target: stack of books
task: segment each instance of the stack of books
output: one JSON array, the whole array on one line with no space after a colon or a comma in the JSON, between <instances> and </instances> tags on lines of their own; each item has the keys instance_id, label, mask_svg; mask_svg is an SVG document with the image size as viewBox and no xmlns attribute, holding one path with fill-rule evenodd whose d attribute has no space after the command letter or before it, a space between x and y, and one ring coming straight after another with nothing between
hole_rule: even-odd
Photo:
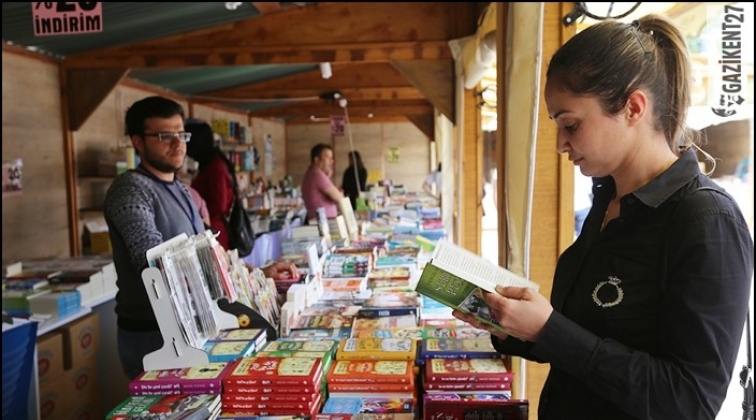
<instances>
[{"instance_id":1,"label":"stack of books","mask_svg":"<svg viewBox=\"0 0 756 420\"><path fill-rule=\"evenodd\" d=\"M142 396L130 396L106 415L105 420L152 419L213 419L219 416L221 408L220 394L192 394L190 395L164 395Z\"/></svg>"},{"instance_id":2,"label":"stack of books","mask_svg":"<svg viewBox=\"0 0 756 420\"><path fill-rule=\"evenodd\" d=\"M241 416L311 416L319 412L322 401L321 383L323 378L322 359L309 357L253 357L239 359L223 379L222 410L224 415Z\"/></svg>"},{"instance_id":3,"label":"stack of books","mask_svg":"<svg viewBox=\"0 0 756 420\"><path fill-rule=\"evenodd\" d=\"M423 398L423 420L433 420L437 419L452 420L486 419L528 420L529 404L527 400L512 400L508 396L500 394L459 394L449 393L447 394L426 394Z\"/></svg>"},{"instance_id":4,"label":"stack of books","mask_svg":"<svg viewBox=\"0 0 756 420\"><path fill-rule=\"evenodd\" d=\"M129 390L131 396L148 395L170 395L193 394L221 394L221 381L232 365L227 362L219 362L206 365L184 368L153 370L145 371L129 383Z\"/></svg>"},{"instance_id":5,"label":"stack of books","mask_svg":"<svg viewBox=\"0 0 756 420\"><path fill-rule=\"evenodd\" d=\"M258 357L276 357L280 358L287 357L301 357L318 358L322 359L322 368L325 373L330 369L331 365L334 360L339 341L335 340L299 341L281 339L268 343L255 355ZM325 377L321 381L321 391L326 391Z\"/></svg>"},{"instance_id":6,"label":"stack of books","mask_svg":"<svg viewBox=\"0 0 756 420\"><path fill-rule=\"evenodd\" d=\"M221 331L217 336L209 338L203 347L203 349L208 355L210 362L232 362L243 357L251 356L265 345L267 341L267 333L266 329L234 329Z\"/></svg>"},{"instance_id":7,"label":"stack of books","mask_svg":"<svg viewBox=\"0 0 756 420\"><path fill-rule=\"evenodd\" d=\"M511 387L513 376L506 364L506 360L499 358L465 359L461 358L432 358L425 360L423 385L426 394L445 393L499 394L511 397Z\"/></svg>"},{"instance_id":8,"label":"stack of books","mask_svg":"<svg viewBox=\"0 0 756 420\"><path fill-rule=\"evenodd\" d=\"M421 306L421 301L418 293L413 291L381 291L374 292L372 296L364 302L362 306L357 312L356 316L359 318L370 318L372 319L393 316L414 316L416 319L416 324L419 318Z\"/></svg>"},{"instance_id":9,"label":"stack of books","mask_svg":"<svg viewBox=\"0 0 756 420\"><path fill-rule=\"evenodd\" d=\"M416 396L414 360L337 360L333 364L326 377L329 391L329 396L323 407L322 413L327 414L390 413L413 413L416 406Z\"/></svg>"}]
</instances>

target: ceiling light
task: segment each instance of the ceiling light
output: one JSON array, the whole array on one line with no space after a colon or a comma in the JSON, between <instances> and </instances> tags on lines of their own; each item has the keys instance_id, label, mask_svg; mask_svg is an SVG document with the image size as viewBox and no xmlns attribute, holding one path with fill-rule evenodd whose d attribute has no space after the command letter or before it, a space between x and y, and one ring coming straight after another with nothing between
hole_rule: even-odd
<instances>
[{"instance_id":1,"label":"ceiling light","mask_svg":"<svg viewBox=\"0 0 756 420\"><path fill-rule=\"evenodd\" d=\"M230 11L238 10L237 9L238 7L242 5L242 3L240 2L226 2L225 4L225 8Z\"/></svg>"},{"instance_id":2,"label":"ceiling light","mask_svg":"<svg viewBox=\"0 0 756 420\"><path fill-rule=\"evenodd\" d=\"M372 113L368 113L367 117L369 118L373 118L374 116L374 114Z\"/></svg>"},{"instance_id":3,"label":"ceiling light","mask_svg":"<svg viewBox=\"0 0 756 420\"><path fill-rule=\"evenodd\" d=\"M332 72L331 65L329 62L322 62L324 63L320 63L320 68L321 74L323 79L328 79L332 76Z\"/></svg>"}]
</instances>

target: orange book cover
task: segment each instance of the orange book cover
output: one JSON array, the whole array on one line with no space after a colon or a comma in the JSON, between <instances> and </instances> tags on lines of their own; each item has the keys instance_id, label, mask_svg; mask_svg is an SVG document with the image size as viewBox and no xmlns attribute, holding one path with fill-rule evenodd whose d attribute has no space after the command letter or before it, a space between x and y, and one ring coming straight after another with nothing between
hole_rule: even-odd
<instances>
[{"instance_id":1,"label":"orange book cover","mask_svg":"<svg viewBox=\"0 0 756 420\"><path fill-rule=\"evenodd\" d=\"M236 361L230 371L223 379L223 385L244 385L261 386L270 385L291 386L310 385L317 384L322 376L322 359L318 358L298 357L286 357L282 358L266 357L251 357L240 359Z\"/></svg>"},{"instance_id":2,"label":"orange book cover","mask_svg":"<svg viewBox=\"0 0 756 420\"><path fill-rule=\"evenodd\" d=\"M327 383L391 383L414 384L415 375L414 368L414 361L351 360L351 361L334 361L327 375Z\"/></svg>"},{"instance_id":3,"label":"orange book cover","mask_svg":"<svg viewBox=\"0 0 756 420\"><path fill-rule=\"evenodd\" d=\"M415 360L417 351L416 341L409 338L351 338L341 339L336 355L336 360Z\"/></svg>"}]
</instances>

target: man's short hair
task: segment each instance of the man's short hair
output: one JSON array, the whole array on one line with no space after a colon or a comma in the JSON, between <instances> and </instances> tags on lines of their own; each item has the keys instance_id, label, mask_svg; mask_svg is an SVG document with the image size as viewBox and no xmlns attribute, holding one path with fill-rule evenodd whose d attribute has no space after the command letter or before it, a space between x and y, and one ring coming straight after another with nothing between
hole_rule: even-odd
<instances>
[{"instance_id":1,"label":"man's short hair","mask_svg":"<svg viewBox=\"0 0 756 420\"><path fill-rule=\"evenodd\" d=\"M184 120L185 116L183 107L177 102L167 98L159 96L151 96L135 102L126 112L125 120L126 134L129 136L144 134L146 120L150 118L170 118L176 115L180 115Z\"/></svg>"},{"instance_id":2,"label":"man's short hair","mask_svg":"<svg viewBox=\"0 0 756 420\"><path fill-rule=\"evenodd\" d=\"M329 145L322 143L320 143L316 145L311 149L311 162L314 162L315 158L321 157L322 152L325 150L329 150L333 151L333 148Z\"/></svg>"}]
</instances>

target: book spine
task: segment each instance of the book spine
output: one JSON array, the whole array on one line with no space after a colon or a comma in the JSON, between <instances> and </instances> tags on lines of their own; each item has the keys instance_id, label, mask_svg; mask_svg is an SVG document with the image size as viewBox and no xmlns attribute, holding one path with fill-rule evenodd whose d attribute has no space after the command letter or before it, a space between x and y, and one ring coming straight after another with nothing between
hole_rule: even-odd
<instances>
[{"instance_id":1,"label":"book spine","mask_svg":"<svg viewBox=\"0 0 756 420\"><path fill-rule=\"evenodd\" d=\"M249 386L229 384L224 386L224 393L253 394L311 394L319 392L319 387L309 386Z\"/></svg>"},{"instance_id":2,"label":"book spine","mask_svg":"<svg viewBox=\"0 0 756 420\"><path fill-rule=\"evenodd\" d=\"M426 382L511 382L513 378L513 374L510 372L506 373L499 373L494 376L489 375L489 376L477 374L463 375L456 376L454 375L448 375L428 373L425 375Z\"/></svg>"},{"instance_id":3,"label":"book spine","mask_svg":"<svg viewBox=\"0 0 756 420\"><path fill-rule=\"evenodd\" d=\"M400 307L390 308L363 308L358 311L357 316L359 318L375 319L390 316L404 316L408 315L417 316L418 312L417 308L404 308Z\"/></svg>"},{"instance_id":4,"label":"book spine","mask_svg":"<svg viewBox=\"0 0 756 420\"><path fill-rule=\"evenodd\" d=\"M422 348L420 357L423 359L483 359L504 358L505 356L497 352L475 352L453 351L429 351Z\"/></svg>"},{"instance_id":5,"label":"book spine","mask_svg":"<svg viewBox=\"0 0 756 420\"><path fill-rule=\"evenodd\" d=\"M505 390L511 390L511 382L500 383L492 382L462 383L428 382L423 384L423 385L426 390L477 390L481 391L488 390L494 391Z\"/></svg>"},{"instance_id":6,"label":"book spine","mask_svg":"<svg viewBox=\"0 0 756 420\"><path fill-rule=\"evenodd\" d=\"M344 384L335 383L327 385L329 392L395 392L412 391L415 389L414 385L404 384L395 384L391 383L387 384L374 383Z\"/></svg>"},{"instance_id":7,"label":"book spine","mask_svg":"<svg viewBox=\"0 0 756 420\"><path fill-rule=\"evenodd\" d=\"M304 410L309 411L311 408L312 401L308 403L300 402L245 402L225 401L221 402L224 409L240 411L269 409Z\"/></svg>"},{"instance_id":8,"label":"book spine","mask_svg":"<svg viewBox=\"0 0 756 420\"><path fill-rule=\"evenodd\" d=\"M245 394L224 392L222 395L222 400L228 402L307 402L311 402L315 400L318 394Z\"/></svg>"},{"instance_id":9,"label":"book spine","mask_svg":"<svg viewBox=\"0 0 756 420\"><path fill-rule=\"evenodd\" d=\"M415 360L415 353L382 351L370 352L344 352L338 351L335 359L339 361L356 360L389 360L396 361Z\"/></svg>"}]
</instances>

